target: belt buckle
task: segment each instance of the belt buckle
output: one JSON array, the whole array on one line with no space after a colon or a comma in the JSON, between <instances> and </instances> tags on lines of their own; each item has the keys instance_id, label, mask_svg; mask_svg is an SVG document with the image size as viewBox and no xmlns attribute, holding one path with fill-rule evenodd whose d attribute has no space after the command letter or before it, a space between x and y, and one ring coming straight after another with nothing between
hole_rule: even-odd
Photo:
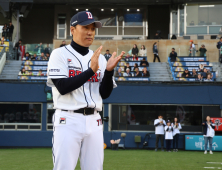
<instances>
[{"instance_id":1,"label":"belt buckle","mask_svg":"<svg viewBox=\"0 0 222 170\"><path fill-rule=\"evenodd\" d=\"M84 109L84 113L82 114L86 115L85 112L85 107Z\"/></svg>"}]
</instances>

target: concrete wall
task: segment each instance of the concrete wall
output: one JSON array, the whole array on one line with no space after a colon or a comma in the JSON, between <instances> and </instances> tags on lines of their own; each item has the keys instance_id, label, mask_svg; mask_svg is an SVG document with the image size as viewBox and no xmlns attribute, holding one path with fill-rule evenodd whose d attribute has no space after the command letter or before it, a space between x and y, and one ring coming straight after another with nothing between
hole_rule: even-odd
<instances>
[{"instance_id":1,"label":"concrete wall","mask_svg":"<svg viewBox=\"0 0 222 170\"><path fill-rule=\"evenodd\" d=\"M133 46L133 44L137 44L137 45L140 49L141 45L145 45L147 49L148 62L152 62L153 60L153 53L152 49L154 42L158 42L159 55L161 60L161 62L167 62L167 57L168 57L172 47L174 47L179 56L188 56L189 54L189 50L188 52L189 46L189 40L138 40L94 40L93 44L90 47L90 49L95 50L101 45L103 46L102 54L104 54L107 48L111 51L109 52L118 51L119 54L122 51L128 52ZM201 44L205 44L207 51L207 59L211 62L218 62L218 51L216 47L216 42L217 44L218 40L194 40L194 44L198 44L198 50L201 45ZM58 48L60 45L62 41L54 39L53 41L54 47L54 48ZM67 40L67 44L68 44L72 41L71 40Z\"/></svg>"}]
</instances>

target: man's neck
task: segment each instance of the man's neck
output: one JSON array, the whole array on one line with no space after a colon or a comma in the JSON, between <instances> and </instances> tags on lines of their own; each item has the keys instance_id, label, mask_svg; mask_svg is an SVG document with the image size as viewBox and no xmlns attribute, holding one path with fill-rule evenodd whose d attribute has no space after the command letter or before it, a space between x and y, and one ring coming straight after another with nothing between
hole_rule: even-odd
<instances>
[{"instance_id":1,"label":"man's neck","mask_svg":"<svg viewBox=\"0 0 222 170\"><path fill-rule=\"evenodd\" d=\"M71 45L75 51L76 51L82 55L85 56L87 54L88 54L89 51L89 47L84 47L80 45L75 42L73 41L75 40L72 40Z\"/></svg>"}]
</instances>

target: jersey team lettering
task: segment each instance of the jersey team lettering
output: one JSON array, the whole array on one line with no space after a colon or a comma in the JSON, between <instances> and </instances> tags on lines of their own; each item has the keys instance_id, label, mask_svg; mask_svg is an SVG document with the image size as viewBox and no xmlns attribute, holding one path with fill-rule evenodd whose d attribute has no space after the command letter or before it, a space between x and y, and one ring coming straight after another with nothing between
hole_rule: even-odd
<instances>
[{"instance_id":1,"label":"jersey team lettering","mask_svg":"<svg viewBox=\"0 0 222 170\"><path fill-rule=\"evenodd\" d=\"M92 81L90 82L99 82L100 76L101 73L99 72L100 73L95 73L88 81L88 82ZM70 69L69 72L69 77L73 77L82 73L82 72L78 70L74 70Z\"/></svg>"}]
</instances>

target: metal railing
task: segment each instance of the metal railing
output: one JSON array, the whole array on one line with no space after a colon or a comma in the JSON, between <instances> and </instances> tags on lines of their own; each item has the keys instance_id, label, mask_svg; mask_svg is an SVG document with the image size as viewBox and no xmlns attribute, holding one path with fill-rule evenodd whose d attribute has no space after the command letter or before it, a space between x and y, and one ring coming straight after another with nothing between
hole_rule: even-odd
<instances>
[{"instance_id":1,"label":"metal railing","mask_svg":"<svg viewBox=\"0 0 222 170\"><path fill-rule=\"evenodd\" d=\"M5 46L3 46L2 50L0 52L0 60L3 55L5 51Z\"/></svg>"}]
</instances>

